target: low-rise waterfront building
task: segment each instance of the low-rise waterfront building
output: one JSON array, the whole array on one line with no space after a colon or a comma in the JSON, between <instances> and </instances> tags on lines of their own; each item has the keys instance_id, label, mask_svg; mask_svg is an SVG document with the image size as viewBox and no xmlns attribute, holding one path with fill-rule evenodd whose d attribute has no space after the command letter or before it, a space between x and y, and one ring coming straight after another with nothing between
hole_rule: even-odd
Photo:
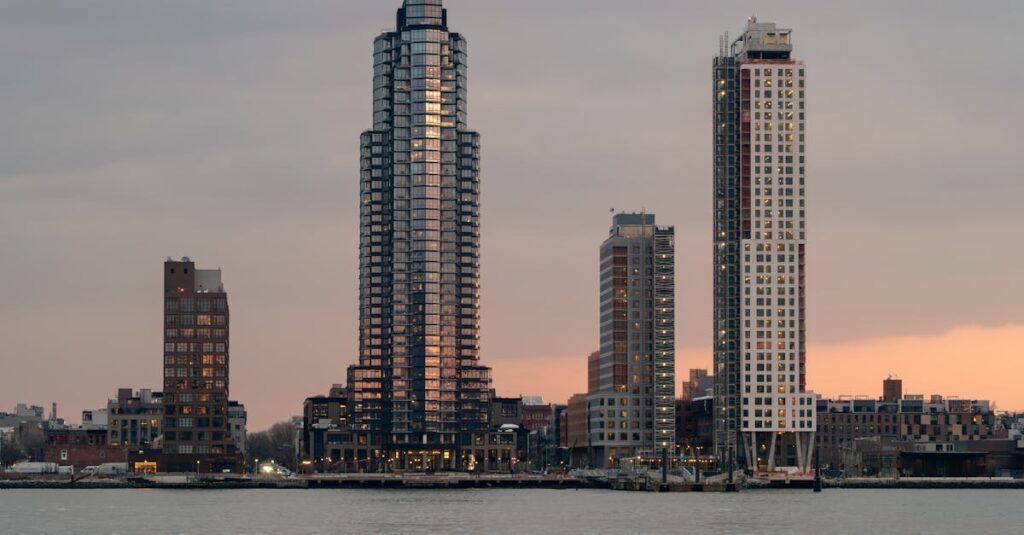
<instances>
[{"instance_id":1,"label":"low-rise waterfront building","mask_svg":"<svg viewBox=\"0 0 1024 535\"><path fill-rule=\"evenodd\" d=\"M300 434L300 466L309 466L312 471L329 471L344 459L344 445L351 442L351 432L349 428L348 397L343 386L335 384L326 396L314 396L306 399L303 405L303 422Z\"/></svg>"},{"instance_id":2,"label":"low-rise waterfront building","mask_svg":"<svg viewBox=\"0 0 1024 535\"><path fill-rule=\"evenodd\" d=\"M36 406L30 406L19 402L12 413L0 412L0 427L17 427L23 423L30 422L42 422L44 418L44 411L42 407Z\"/></svg>"},{"instance_id":3,"label":"low-rise waterfront building","mask_svg":"<svg viewBox=\"0 0 1024 535\"><path fill-rule=\"evenodd\" d=\"M512 397L497 397L492 390L491 394L490 411L490 417L491 427L500 428L511 425L519 426L523 426L523 400L522 396Z\"/></svg>"},{"instance_id":4,"label":"low-rise waterfront building","mask_svg":"<svg viewBox=\"0 0 1024 535\"><path fill-rule=\"evenodd\" d=\"M988 471L982 465L967 468L968 458L974 459L975 465L985 447L970 446L972 443L989 442L1006 438L1006 432L987 400L967 400L934 395L927 399L919 395L906 395L899 399L892 399L902 392L902 383L889 377L883 385L883 396L878 399L844 397L836 400L817 399L818 447L822 465L841 468L851 475L872 475L888 471L912 474L956 474L975 475ZM878 450L879 462L865 460L863 453ZM898 450L900 462L886 448Z\"/></svg>"},{"instance_id":5,"label":"low-rise waterfront building","mask_svg":"<svg viewBox=\"0 0 1024 535\"><path fill-rule=\"evenodd\" d=\"M125 448L107 443L107 429L103 427L86 427L76 426L70 427L51 428L47 430L43 450L43 462L55 463L61 466L73 466L76 472L80 471L87 466L96 466L106 463L127 463L127 452Z\"/></svg>"},{"instance_id":6,"label":"low-rise waterfront building","mask_svg":"<svg viewBox=\"0 0 1024 535\"><path fill-rule=\"evenodd\" d=\"M111 445L134 449L147 449L153 447L154 443L161 433L160 423L163 417L162 393L143 388L134 392L132 388L119 388L115 399L110 399L107 406L108 418L108 440Z\"/></svg>"},{"instance_id":7,"label":"low-rise waterfront building","mask_svg":"<svg viewBox=\"0 0 1024 535\"><path fill-rule=\"evenodd\" d=\"M565 431L565 437L562 443L567 450L567 455L569 459L569 463L572 467L581 468L592 466L590 457L588 395L584 393L578 393L569 398L566 409L563 413L564 417L563 427Z\"/></svg>"},{"instance_id":8,"label":"low-rise waterfront building","mask_svg":"<svg viewBox=\"0 0 1024 535\"><path fill-rule=\"evenodd\" d=\"M677 453L681 455L687 464L691 464L698 458L713 459L714 433L714 395L705 395L694 398L679 398L676 402Z\"/></svg>"},{"instance_id":9,"label":"low-rise waterfront building","mask_svg":"<svg viewBox=\"0 0 1024 535\"><path fill-rule=\"evenodd\" d=\"M82 411L81 424L84 427L103 428L107 428L109 423L109 414L108 409L104 408L102 409L84 410Z\"/></svg>"},{"instance_id":10,"label":"low-rise waterfront building","mask_svg":"<svg viewBox=\"0 0 1024 535\"><path fill-rule=\"evenodd\" d=\"M527 432L541 431L552 425L552 405L543 402L543 398L536 396L524 396L522 399L522 418L521 425Z\"/></svg>"},{"instance_id":11,"label":"low-rise waterfront building","mask_svg":"<svg viewBox=\"0 0 1024 535\"><path fill-rule=\"evenodd\" d=\"M526 469L525 461L539 468L552 448L546 447L548 428L544 427L545 437L543 442L535 436L533 443L523 425L523 406L521 397L509 398L492 397L487 411L493 422L489 431L470 434L470 443L463 444L456 459L446 458L443 450L416 455L414 450L386 453L358 432L361 424L354 419L350 408L352 390L342 385L334 385L327 395L311 396L304 401L302 416L298 418L299 468L306 472L394 472L428 470L443 470L454 464L458 471L489 472L507 472ZM436 455L443 463L433 463ZM532 458L528 446L533 446Z\"/></svg>"},{"instance_id":12,"label":"low-rise waterfront building","mask_svg":"<svg viewBox=\"0 0 1024 535\"><path fill-rule=\"evenodd\" d=\"M235 444L237 451L244 457L247 450L246 446L247 438L247 413L244 405L237 401L229 401L228 408L228 423L231 437Z\"/></svg>"}]
</instances>

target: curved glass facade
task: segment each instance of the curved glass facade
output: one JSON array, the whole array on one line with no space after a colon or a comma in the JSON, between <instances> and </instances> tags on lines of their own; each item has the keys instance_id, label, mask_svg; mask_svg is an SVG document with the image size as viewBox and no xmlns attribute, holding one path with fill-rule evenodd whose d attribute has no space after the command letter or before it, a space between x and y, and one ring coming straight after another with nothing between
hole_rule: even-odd
<instances>
[{"instance_id":1,"label":"curved glass facade","mask_svg":"<svg viewBox=\"0 0 1024 535\"><path fill-rule=\"evenodd\" d=\"M467 128L467 44L460 34L449 32L441 0L406 0L398 11L396 31L379 35L374 42L373 128L362 134L360 182L360 363L349 370L349 382L353 392L354 432L389 451L424 449L448 451L471 440L467 433L487 430L490 369L479 365L479 237L479 135Z\"/></svg>"}]
</instances>

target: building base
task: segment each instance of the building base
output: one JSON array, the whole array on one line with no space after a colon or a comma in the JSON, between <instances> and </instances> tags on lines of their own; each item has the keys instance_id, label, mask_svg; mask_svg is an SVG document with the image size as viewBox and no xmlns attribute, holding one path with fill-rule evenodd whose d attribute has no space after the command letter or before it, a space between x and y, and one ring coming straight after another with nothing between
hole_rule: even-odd
<instances>
[{"instance_id":1,"label":"building base","mask_svg":"<svg viewBox=\"0 0 1024 535\"><path fill-rule=\"evenodd\" d=\"M128 457L129 471L137 473L195 473L204 474L227 473L242 473L244 468L244 460L240 454L217 455L175 454L166 454L158 450L138 450L129 452Z\"/></svg>"}]
</instances>

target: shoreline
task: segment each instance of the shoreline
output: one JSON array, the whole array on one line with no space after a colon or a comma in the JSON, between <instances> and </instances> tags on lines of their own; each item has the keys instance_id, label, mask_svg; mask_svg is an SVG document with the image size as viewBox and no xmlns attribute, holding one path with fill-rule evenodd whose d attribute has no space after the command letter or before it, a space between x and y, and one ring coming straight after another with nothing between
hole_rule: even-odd
<instances>
[{"instance_id":1,"label":"shoreline","mask_svg":"<svg viewBox=\"0 0 1024 535\"><path fill-rule=\"evenodd\" d=\"M0 490L53 489L85 490L125 489L201 490L246 490L256 489L279 490L357 489L545 489L553 490L594 489L617 489L621 491L652 492L638 485L625 487L606 481L564 478L468 477L451 476L433 477L416 476L408 477L394 477L371 475L366 477L319 477L288 479L223 479L195 480L185 476L166 476L149 479L138 478L70 480L47 478L0 479ZM919 478L883 479L858 478L845 480L824 480L824 490L913 489L989 489L1024 490L1024 480L1003 478ZM811 490L803 481L787 484L754 480L738 488L743 491ZM686 489L673 489L672 492L686 492ZM692 491L714 491L701 488Z\"/></svg>"}]
</instances>

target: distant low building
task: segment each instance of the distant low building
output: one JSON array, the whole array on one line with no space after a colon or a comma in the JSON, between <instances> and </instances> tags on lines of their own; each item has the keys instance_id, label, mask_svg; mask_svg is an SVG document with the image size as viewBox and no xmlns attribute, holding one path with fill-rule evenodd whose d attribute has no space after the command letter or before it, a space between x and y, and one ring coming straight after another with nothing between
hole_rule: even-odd
<instances>
[{"instance_id":1,"label":"distant low building","mask_svg":"<svg viewBox=\"0 0 1024 535\"><path fill-rule=\"evenodd\" d=\"M44 411L42 407L36 406L29 406L20 402L15 408L14 412L9 413L5 412L0 412L0 427L10 427L15 428L26 422L42 422L44 418Z\"/></svg>"},{"instance_id":2,"label":"distant low building","mask_svg":"<svg viewBox=\"0 0 1024 535\"><path fill-rule=\"evenodd\" d=\"M883 392L882 401L889 402L897 402L903 398L903 391L902 380L890 376L883 381Z\"/></svg>"},{"instance_id":3,"label":"distant low building","mask_svg":"<svg viewBox=\"0 0 1024 535\"><path fill-rule=\"evenodd\" d=\"M901 437L900 427L902 419L899 402L886 402L866 399L834 400L818 399L817 404L817 415L818 427L816 439L821 466L838 466L843 465L856 440L877 438L889 442L899 441Z\"/></svg>"},{"instance_id":4,"label":"distant low building","mask_svg":"<svg viewBox=\"0 0 1024 535\"><path fill-rule=\"evenodd\" d=\"M493 427L498 428L509 425L523 426L523 397L499 397L494 395L492 390L490 409L490 422Z\"/></svg>"},{"instance_id":5,"label":"distant low building","mask_svg":"<svg viewBox=\"0 0 1024 535\"><path fill-rule=\"evenodd\" d=\"M14 415L20 418L27 418L41 420L44 418L44 411L43 407L34 405L30 406L23 403L16 404L16 406Z\"/></svg>"},{"instance_id":6,"label":"distant low building","mask_svg":"<svg viewBox=\"0 0 1024 535\"><path fill-rule=\"evenodd\" d=\"M1007 439L1007 434L987 400L965 400L934 395L927 399L919 395L909 395L893 400L896 394L902 392L902 384L890 378L884 382L882 397L878 399L846 398L835 400L817 399L817 444L822 465L843 468L848 474L871 475L887 471L919 475L977 475L987 473L984 462L972 468L960 462L970 458L977 465L984 456L978 453L988 449L970 444ZM865 447L869 451L880 451L878 463L864 458ZM886 453L887 444L900 455Z\"/></svg>"},{"instance_id":7,"label":"distant low building","mask_svg":"<svg viewBox=\"0 0 1024 535\"><path fill-rule=\"evenodd\" d=\"M247 413L244 405L237 401L229 401L228 410L228 422L231 436L239 453L244 457L247 450L246 446L247 438Z\"/></svg>"},{"instance_id":8,"label":"distant low building","mask_svg":"<svg viewBox=\"0 0 1024 535\"><path fill-rule=\"evenodd\" d=\"M552 410L551 425L548 430L548 465L555 466L561 464L565 465L568 460L564 453L565 444L563 440L567 436L563 427L565 423L565 413L567 409L567 404L552 404Z\"/></svg>"},{"instance_id":9,"label":"distant low building","mask_svg":"<svg viewBox=\"0 0 1024 535\"><path fill-rule=\"evenodd\" d=\"M695 369L689 369L688 380L683 382L680 394L679 399L692 399L707 396L713 396L714 382L714 376L710 375L707 369Z\"/></svg>"},{"instance_id":10,"label":"distant low building","mask_svg":"<svg viewBox=\"0 0 1024 535\"><path fill-rule=\"evenodd\" d=\"M714 436L714 398L711 394L694 398L681 398L676 400L676 426L678 453L682 455L687 459L692 459L699 455L713 456Z\"/></svg>"},{"instance_id":11,"label":"distant low building","mask_svg":"<svg viewBox=\"0 0 1024 535\"><path fill-rule=\"evenodd\" d=\"M86 410L82 410L81 424L83 427L102 428L107 428L109 423L109 413L107 408L102 409Z\"/></svg>"},{"instance_id":12,"label":"distant low building","mask_svg":"<svg viewBox=\"0 0 1024 535\"><path fill-rule=\"evenodd\" d=\"M522 420L521 427L523 435L519 446L523 453L523 458L532 470L543 470L553 463L558 464L553 454L558 442L557 427L554 406L545 402L541 396L522 396Z\"/></svg>"},{"instance_id":13,"label":"distant low building","mask_svg":"<svg viewBox=\"0 0 1024 535\"><path fill-rule=\"evenodd\" d=\"M345 445L351 442L351 432L349 428L348 397L342 385L335 385L326 396L314 396L306 399L303 405L302 427L299 436L300 445L299 450L300 461L307 462L316 470L322 471L338 465L345 457L344 453Z\"/></svg>"},{"instance_id":14,"label":"distant low building","mask_svg":"<svg viewBox=\"0 0 1024 535\"><path fill-rule=\"evenodd\" d=\"M117 393L117 397L108 401L107 409L108 415L108 439L110 444L131 449L147 449L153 447L155 440L161 435L161 422L163 415L162 393L143 388L136 392L131 388L120 388Z\"/></svg>"},{"instance_id":15,"label":"distant low building","mask_svg":"<svg viewBox=\"0 0 1024 535\"><path fill-rule=\"evenodd\" d=\"M64 427L47 430L43 452L43 462L51 462L63 466L73 466L76 472L88 466L95 466L107 463L127 463L127 452L125 448L107 443L107 429L98 427Z\"/></svg>"},{"instance_id":16,"label":"distant low building","mask_svg":"<svg viewBox=\"0 0 1024 535\"><path fill-rule=\"evenodd\" d=\"M563 413L564 417L564 447L568 449L569 463L572 467L582 468L591 466L590 454L588 397L587 393L578 393L569 398L566 409Z\"/></svg>"},{"instance_id":17,"label":"distant low building","mask_svg":"<svg viewBox=\"0 0 1024 535\"><path fill-rule=\"evenodd\" d=\"M528 431L540 431L545 429L552 425L552 405L543 402L542 397L530 396L524 396L522 399L522 417L521 426Z\"/></svg>"},{"instance_id":18,"label":"distant low building","mask_svg":"<svg viewBox=\"0 0 1024 535\"><path fill-rule=\"evenodd\" d=\"M6 448L12 448L14 445L14 437L15 427L4 427L0 426L0 468L2 468L7 461L4 453Z\"/></svg>"}]
</instances>

